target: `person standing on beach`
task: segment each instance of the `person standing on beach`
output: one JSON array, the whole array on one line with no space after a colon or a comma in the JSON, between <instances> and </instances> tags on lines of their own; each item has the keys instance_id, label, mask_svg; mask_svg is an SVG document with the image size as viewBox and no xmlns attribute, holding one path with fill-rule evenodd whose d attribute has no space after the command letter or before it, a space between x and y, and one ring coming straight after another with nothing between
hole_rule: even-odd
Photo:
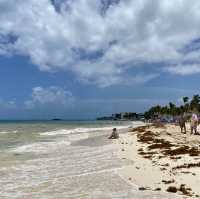
<instances>
[{"instance_id":1,"label":"person standing on beach","mask_svg":"<svg viewBox=\"0 0 200 199\"><path fill-rule=\"evenodd\" d=\"M191 125L190 123L191 127L191 133L192 135L194 131L194 136L195 134L199 134L197 132L198 121L198 117L196 113L193 113L191 119Z\"/></svg>"},{"instance_id":2,"label":"person standing on beach","mask_svg":"<svg viewBox=\"0 0 200 199\"><path fill-rule=\"evenodd\" d=\"M186 121L185 114L183 114L179 117L178 122L181 129L181 133L187 134L186 133L186 123L185 125Z\"/></svg>"}]
</instances>

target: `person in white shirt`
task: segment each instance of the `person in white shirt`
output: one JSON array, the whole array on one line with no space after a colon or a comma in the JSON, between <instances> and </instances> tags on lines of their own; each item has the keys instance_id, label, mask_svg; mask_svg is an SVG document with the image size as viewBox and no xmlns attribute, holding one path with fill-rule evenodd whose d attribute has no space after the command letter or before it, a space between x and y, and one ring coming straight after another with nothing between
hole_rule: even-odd
<instances>
[{"instance_id":1,"label":"person in white shirt","mask_svg":"<svg viewBox=\"0 0 200 199\"><path fill-rule=\"evenodd\" d=\"M191 133L192 135L194 131L194 134L198 134L197 131L198 122L198 118L197 114L193 113L191 119L191 124L190 122L191 129Z\"/></svg>"}]
</instances>

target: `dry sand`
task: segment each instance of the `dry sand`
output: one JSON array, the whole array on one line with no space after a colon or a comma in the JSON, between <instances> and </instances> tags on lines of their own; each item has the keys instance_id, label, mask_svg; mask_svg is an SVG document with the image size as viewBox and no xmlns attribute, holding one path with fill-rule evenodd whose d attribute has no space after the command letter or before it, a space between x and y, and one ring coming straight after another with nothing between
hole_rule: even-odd
<instances>
[{"instance_id":1,"label":"dry sand","mask_svg":"<svg viewBox=\"0 0 200 199\"><path fill-rule=\"evenodd\" d=\"M188 134L181 134L178 126L174 125L149 125L144 127L139 127L134 129L130 129L130 132L121 135L119 140L116 141L119 147L119 156L123 159L128 159L132 161L132 164L121 169L119 173L122 177L131 183L136 184L141 191L149 190L160 191L168 191L180 195L184 198L199 198L200 194L200 135L190 135L189 126L187 125Z\"/></svg>"}]
</instances>

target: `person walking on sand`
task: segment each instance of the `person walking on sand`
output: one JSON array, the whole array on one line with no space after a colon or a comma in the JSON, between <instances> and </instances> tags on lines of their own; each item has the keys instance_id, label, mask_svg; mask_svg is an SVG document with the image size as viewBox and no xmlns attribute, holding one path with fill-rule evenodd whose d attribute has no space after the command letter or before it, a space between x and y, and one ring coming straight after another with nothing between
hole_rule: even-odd
<instances>
[{"instance_id":1,"label":"person walking on sand","mask_svg":"<svg viewBox=\"0 0 200 199\"><path fill-rule=\"evenodd\" d=\"M191 124L190 122L191 129L191 133L192 135L194 131L194 136L195 134L199 134L197 132L198 121L198 117L196 113L193 113L191 119Z\"/></svg>"},{"instance_id":2,"label":"person walking on sand","mask_svg":"<svg viewBox=\"0 0 200 199\"><path fill-rule=\"evenodd\" d=\"M178 122L181 129L181 133L186 134L186 123L185 125L186 121L185 114L183 114L179 117Z\"/></svg>"},{"instance_id":3,"label":"person walking on sand","mask_svg":"<svg viewBox=\"0 0 200 199\"><path fill-rule=\"evenodd\" d=\"M112 133L108 139L118 139L119 138L119 134L117 133L117 129L115 128L114 127Z\"/></svg>"}]
</instances>

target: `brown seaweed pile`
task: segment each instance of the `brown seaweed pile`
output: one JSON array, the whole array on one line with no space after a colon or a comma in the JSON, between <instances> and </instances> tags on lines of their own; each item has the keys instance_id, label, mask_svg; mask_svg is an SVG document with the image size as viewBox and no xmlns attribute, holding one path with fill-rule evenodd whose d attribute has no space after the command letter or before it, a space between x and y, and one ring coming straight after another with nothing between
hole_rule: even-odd
<instances>
[{"instance_id":1,"label":"brown seaweed pile","mask_svg":"<svg viewBox=\"0 0 200 199\"><path fill-rule=\"evenodd\" d=\"M191 156L198 156L200 153L200 151L197 149L193 147L191 149L190 147L185 145L186 146L182 146L172 150L172 149L165 150L164 153L166 155L174 156L178 155L182 155L189 154Z\"/></svg>"},{"instance_id":2,"label":"brown seaweed pile","mask_svg":"<svg viewBox=\"0 0 200 199\"><path fill-rule=\"evenodd\" d=\"M188 169L194 167L200 167L200 162L196 163L193 163L185 164L171 168L174 170L179 169L185 169L183 168Z\"/></svg>"},{"instance_id":3,"label":"brown seaweed pile","mask_svg":"<svg viewBox=\"0 0 200 199\"><path fill-rule=\"evenodd\" d=\"M183 184L181 184L179 188L178 188L174 186L169 186L166 191L169 192L175 193L179 191L180 192L184 195L191 196L193 195L191 193L192 189L190 188L185 188L187 187Z\"/></svg>"},{"instance_id":4,"label":"brown seaweed pile","mask_svg":"<svg viewBox=\"0 0 200 199\"><path fill-rule=\"evenodd\" d=\"M176 146L172 144L168 141L163 140L165 139L153 139L153 143L155 144L152 144L149 146L148 147L149 150L158 149L169 149L173 146Z\"/></svg>"},{"instance_id":5,"label":"brown seaweed pile","mask_svg":"<svg viewBox=\"0 0 200 199\"><path fill-rule=\"evenodd\" d=\"M137 134L138 140L140 142L151 144L149 143L153 142L154 138L156 135L156 134L151 131L146 131L144 132L143 130L143 133Z\"/></svg>"},{"instance_id":6,"label":"brown seaweed pile","mask_svg":"<svg viewBox=\"0 0 200 199\"><path fill-rule=\"evenodd\" d=\"M148 126L139 126L141 127L137 127L129 130L129 132L141 132L142 133L143 132L148 128L150 127Z\"/></svg>"},{"instance_id":7,"label":"brown seaweed pile","mask_svg":"<svg viewBox=\"0 0 200 199\"><path fill-rule=\"evenodd\" d=\"M183 155L187 154L191 156L199 156L200 154L200 150L196 148L187 146L188 145L177 145L170 142L166 140L157 138L158 134L159 133L155 133L149 130L145 127L137 127L139 128L135 128L134 131L138 132L137 137L139 142L145 143L149 145L148 146L147 148L149 151L157 149L161 151L161 153L165 156L170 156L170 158L175 159L179 159L182 157L175 157L179 155ZM174 149L173 149L170 147L178 147ZM139 153L142 155L147 155L145 154ZM159 127L160 129L160 126Z\"/></svg>"}]
</instances>

